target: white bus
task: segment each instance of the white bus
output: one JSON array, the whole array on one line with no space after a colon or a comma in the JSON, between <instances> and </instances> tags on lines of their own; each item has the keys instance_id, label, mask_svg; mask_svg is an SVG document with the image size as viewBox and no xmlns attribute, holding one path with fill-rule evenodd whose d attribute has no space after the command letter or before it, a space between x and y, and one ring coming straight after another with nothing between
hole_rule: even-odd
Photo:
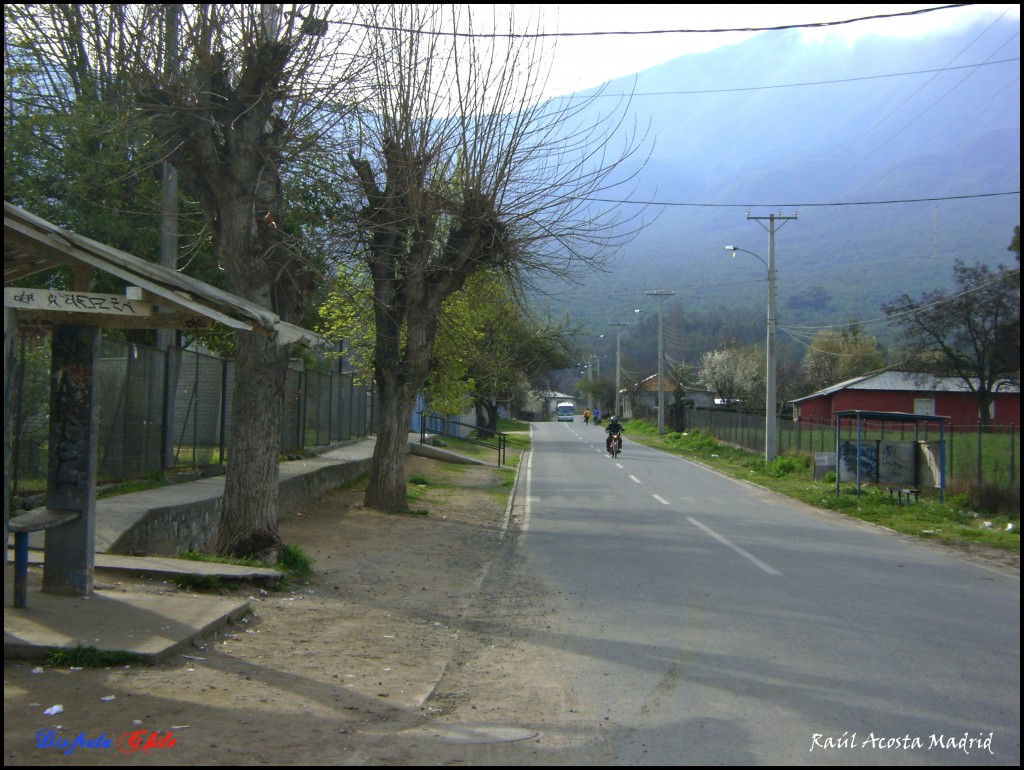
<instances>
[{"instance_id":1,"label":"white bus","mask_svg":"<svg viewBox=\"0 0 1024 770\"><path fill-rule=\"evenodd\" d=\"M575 405L571 402L559 402L556 406L557 421L562 422L564 421L573 422L575 413Z\"/></svg>"}]
</instances>

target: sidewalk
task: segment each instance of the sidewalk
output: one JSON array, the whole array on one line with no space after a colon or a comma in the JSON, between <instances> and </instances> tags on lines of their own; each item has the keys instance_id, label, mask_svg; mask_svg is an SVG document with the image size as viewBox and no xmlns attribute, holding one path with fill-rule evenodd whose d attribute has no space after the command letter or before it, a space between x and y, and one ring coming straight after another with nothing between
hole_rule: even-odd
<instances>
[{"instance_id":1,"label":"sidewalk","mask_svg":"<svg viewBox=\"0 0 1024 770\"><path fill-rule=\"evenodd\" d=\"M9 553L4 585L4 659L42 659L51 647L95 646L99 651L127 651L152 664L185 650L193 641L221 625L237 620L249 611L248 600L164 591L159 582L150 595L106 589L112 575L146 576L170 581L180 575L274 584L282 577L278 571L172 558L183 551L207 545L214 533L210 514L218 513L224 486L224 476L174 484L96 501L95 591L91 597L70 597L41 593L44 532L31 534L28 608L13 609L13 552ZM375 442L371 438L333 449L315 458L282 463L280 471L281 512L285 514L368 470ZM167 554L162 556L132 556L136 553Z\"/></svg>"},{"instance_id":2,"label":"sidewalk","mask_svg":"<svg viewBox=\"0 0 1024 770\"><path fill-rule=\"evenodd\" d=\"M159 587L181 575L272 585L282 577L278 571L173 558L186 550L207 550L215 533L214 520L219 511L224 488L223 475L101 499L96 504L95 590L91 597L70 597L41 593L44 532L31 534L27 608L13 609L13 551L9 551L4 590L4 659L43 659L51 648L95 647L100 651L126 651L151 664L180 653L198 638L245 615L251 609L247 600L175 592ZM373 436L331 450L313 458L282 463L280 469L280 512L284 516L368 471L375 444ZM116 574L160 579L152 594L132 593L105 588ZM420 434L410 434L409 452L454 462L485 464L452 451L420 443Z\"/></svg>"}]
</instances>

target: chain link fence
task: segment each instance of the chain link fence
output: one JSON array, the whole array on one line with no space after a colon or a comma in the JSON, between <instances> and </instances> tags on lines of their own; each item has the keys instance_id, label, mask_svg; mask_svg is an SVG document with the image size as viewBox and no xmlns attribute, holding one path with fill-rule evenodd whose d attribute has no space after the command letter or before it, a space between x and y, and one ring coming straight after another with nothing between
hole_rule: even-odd
<instances>
[{"instance_id":1,"label":"chain link fence","mask_svg":"<svg viewBox=\"0 0 1024 770\"><path fill-rule=\"evenodd\" d=\"M179 348L166 351L123 341L102 340L94 394L98 407L98 482L105 483L161 477L167 473L190 470L208 470L222 465L230 451L226 438L229 432L234 365L231 360ZM378 427L379 409L372 387L357 384L348 371L309 371L299 359L289 364L282 403L282 451L291 452L323 447L371 435ZM14 496L42 493L46 488L49 440L50 337L18 333L13 380L12 416L14 441L11 485Z\"/></svg>"},{"instance_id":2,"label":"chain link fence","mask_svg":"<svg viewBox=\"0 0 1024 770\"><path fill-rule=\"evenodd\" d=\"M1019 488L1021 459L1019 426L986 426L976 425L949 425L945 426L947 484L980 485L986 484L1008 489ZM724 442L756 452L763 452L765 447L765 417L757 415L687 407L682 419L686 430L697 430L714 436ZM834 424L804 421L798 422L779 418L777 431L779 454L835 452L836 437ZM913 425L879 425L870 430L870 439L910 441L915 439ZM923 428L917 438L921 441L938 441L938 429L932 426ZM844 425L842 438L856 438L854 429Z\"/></svg>"}]
</instances>

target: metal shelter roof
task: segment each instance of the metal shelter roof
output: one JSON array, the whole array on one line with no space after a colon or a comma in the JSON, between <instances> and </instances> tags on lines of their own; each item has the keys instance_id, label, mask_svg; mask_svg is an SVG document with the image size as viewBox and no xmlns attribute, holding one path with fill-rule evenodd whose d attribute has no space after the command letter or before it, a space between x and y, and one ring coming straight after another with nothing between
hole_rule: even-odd
<instances>
[{"instance_id":1,"label":"metal shelter roof","mask_svg":"<svg viewBox=\"0 0 1024 770\"><path fill-rule=\"evenodd\" d=\"M865 420L875 420L891 422L906 422L910 423L933 422L942 422L952 419L946 416L927 415L899 412L892 412L861 410L834 411L833 416L843 418L855 418Z\"/></svg>"},{"instance_id":2,"label":"metal shelter roof","mask_svg":"<svg viewBox=\"0 0 1024 770\"><path fill-rule=\"evenodd\" d=\"M313 332L284 321L270 310L161 265L148 261L64 229L5 201L4 208L4 266L5 306L19 309L19 321L45 326L57 323L76 323L111 328L200 328L212 321L236 330L250 330L270 336L281 345L297 343L308 347L325 344L323 338ZM29 275L62 265L78 269L85 267L101 270L124 280L131 286L140 287L120 302L112 302L119 310L103 309L104 297L77 292L52 292L45 302L29 302L28 293L18 294L11 284ZM145 312L151 304L172 311L156 314Z\"/></svg>"}]
</instances>

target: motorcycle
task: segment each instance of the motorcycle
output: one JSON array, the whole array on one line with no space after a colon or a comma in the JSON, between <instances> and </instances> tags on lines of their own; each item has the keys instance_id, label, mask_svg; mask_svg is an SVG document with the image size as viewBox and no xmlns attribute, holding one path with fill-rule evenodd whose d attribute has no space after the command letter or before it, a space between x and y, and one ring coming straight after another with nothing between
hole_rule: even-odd
<instances>
[{"instance_id":1,"label":"motorcycle","mask_svg":"<svg viewBox=\"0 0 1024 770\"><path fill-rule=\"evenodd\" d=\"M613 458L616 458L621 451L622 447L622 440L621 435L614 434L616 435L611 435L610 439L607 444L609 452Z\"/></svg>"}]
</instances>

